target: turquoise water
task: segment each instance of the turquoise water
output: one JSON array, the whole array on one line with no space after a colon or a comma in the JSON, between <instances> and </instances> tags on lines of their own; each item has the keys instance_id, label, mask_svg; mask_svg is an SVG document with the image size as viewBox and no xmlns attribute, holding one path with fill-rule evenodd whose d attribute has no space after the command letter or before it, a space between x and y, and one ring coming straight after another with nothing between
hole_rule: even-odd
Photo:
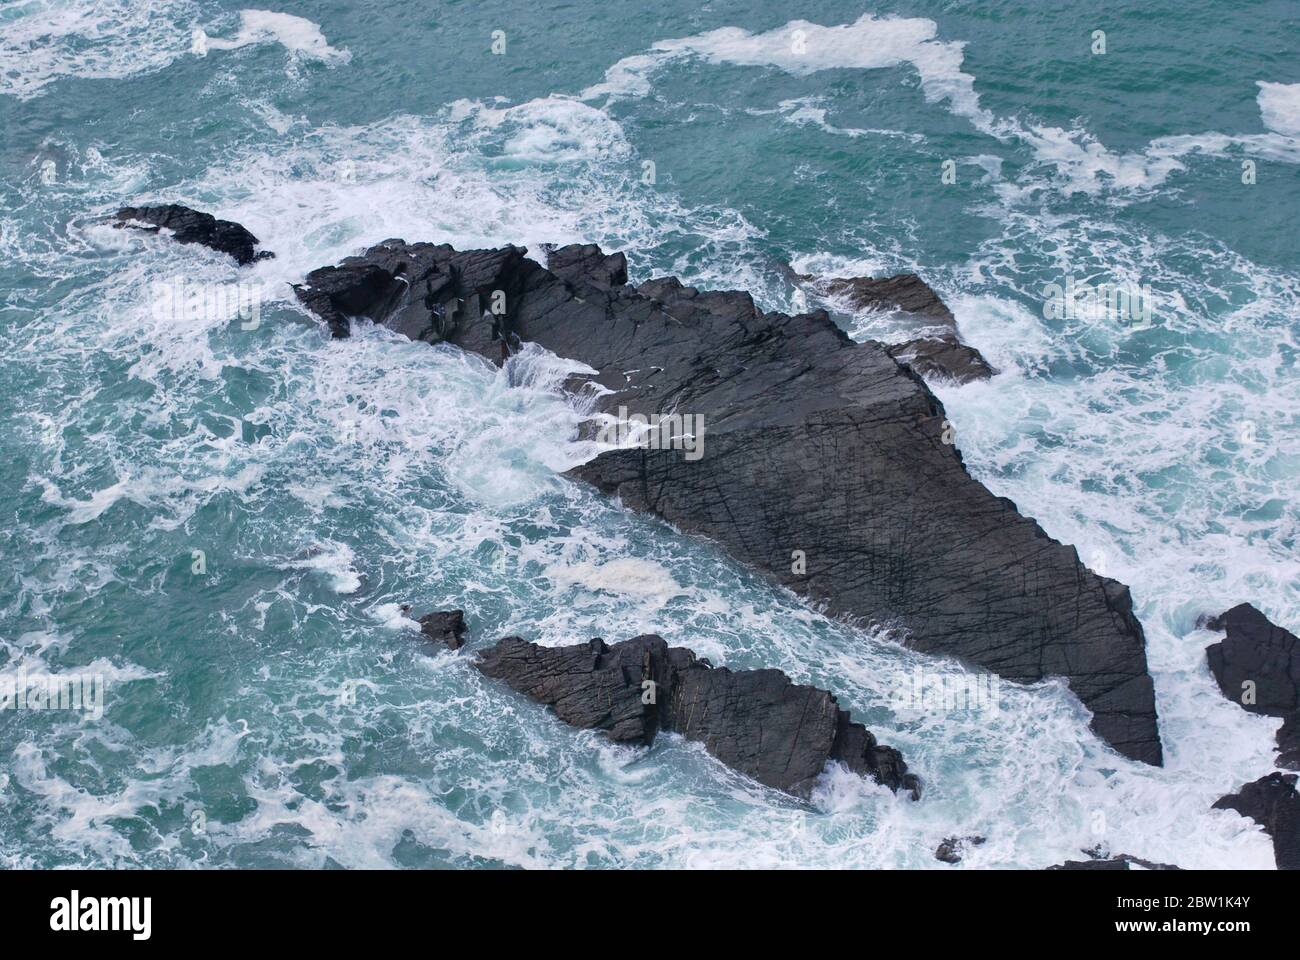
<instances>
[{"instance_id":1,"label":"turquoise water","mask_svg":"<svg viewBox=\"0 0 1300 960\"><path fill-rule=\"evenodd\" d=\"M27 2L0 6L0 669L94 675L107 682L104 712L0 711L0 862L8 866L929 866L943 836L984 834L962 867L1046 866L1093 846L1187 866L1271 867L1271 844L1252 822L1207 808L1223 792L1270 770L1275 722L1223 700L1206 671L1197 615L1250 599L1280 624L1299 625L1300 277L1295 224L1300 213L1300 14L1293 3L1090 4L1087 12L1033 2L816 4L794 22L787 4L436 4L285 4L272 16L225 2ZM477 360L366 328L339 344L289 299L288 282L391 235L472 247L590 240L628 252L634 280L672 272L701 287L749 288L767 308L794 307L772 259L839 276L919 271L952 305L963 334L1004 372L986 385L938 387L971 471L1102 571L1130 584L1147 634L1168 766L1135 765L1102 746L1061 684L1001 689L999 710L915 711L897 703L900 675L963 673L815 612L700 544L555 476L593 452L575 439L579 415L558 392L563 363L528 353L500 373ZM511 632L549 644L654 631L732 667L773 666L832 690L927 781L920 805L832 771L807 806L753 785L671 737L643 756L570 728L420 641L398 607L466 609L472 647ZM99 222L124 202L184 201L246 224L278 257L242 271L214 253L114 231ZM1152 325L1045 316L1043 287L1066 277L1150 286ZM264 302L256 326L224 314L158 315L153 284L255 282ZM882 317L850 316L855 337L882 335Z\"/></svg>"}]
</instances>

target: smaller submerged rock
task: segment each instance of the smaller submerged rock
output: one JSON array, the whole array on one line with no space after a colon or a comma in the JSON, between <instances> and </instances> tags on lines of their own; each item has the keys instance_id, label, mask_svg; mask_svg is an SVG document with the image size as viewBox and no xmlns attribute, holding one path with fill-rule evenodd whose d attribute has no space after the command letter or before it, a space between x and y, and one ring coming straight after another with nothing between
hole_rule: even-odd
<instances>
[{"instance_id":1,"label":"smaller submerged rock","mask_svg":"<svg viewBox=\"0 0 1300 960\"><path fill-rule=\"evenodd\" d=\"M129 227L156 233L165 230L181 244L199 244L230 255L242 266L256 261L275 257L271 251L257 251L258 239L239 223L217 219L211 215L177 204L155 206L123 207L117 213L114 225L119 228Z\"/></svg>"},{"instance_id":2,"label":"smaller submerged rock","mask_svg":"<svg viewBox=\"0 0 1300 960\"><path fill-rule=\"evenodd\" d=\"M886 347L888 353L901 363L905 363L923 377L951 379L961 384L990 378L997 373L978 350L960 341L956 320L951 311L932 288L916 274L903 274L877 279L858 277L829 278L797 273L783 263L785 274L796 285L809 289L816 295L838 300L855 310L895 311L906 314L921 324L920 336Z\"/></svg>"},{"instance_id":3,"label":"smaller submerged rock","mask_svg":"<svg viewBox=\"0 0 1300 960\"><path fill-rule=\"evenodd\" d=\"M966 846L981 846L986 842L986 838L982 836L970 836L966 837L949 837L944 839L937 848L935 852L935 858L942 862L953 864L961 862Z\"/></svg>"},{"instance_id":4,"label":"smaller submerged rock","mask_svg":"<svg viewBox=\"0 0 1300 960\"><path fill-rule=\"evenodd\" d=\"M460 649L464 644L463 636L466 630L463 610L455 609L447 611L438 611L427 614L419 618L422 635L436 643L441 643L453 650Z\"/></svg>"},{"instance_id":5,"label":"smaller submerged rock","mask_svg":"<svg viewBox=\"0 0 1300 960\"><path fill-rule=\"evenodd\" d=\"M562 721L581 728L600 730L617 743L649 746L661 728L702 744L708 752L725 764L770 787L806 798L830 759L841 762L853 772L920 799L920 780L909 772L898 750L878 744L871 732L851 719L828 691L793 683L782 671L771 669L737 671L711 667L687 648L671 647L658 635L643 635L609 646L599 637L586 643L561 647L544 647L510 636L478 655L479 671L552 708Z\"/></svg>"},{"instance_id":6,"label":"smaller submerged rock","mask_svg":"<svg viewBox=\"0 0 1300 960\"><path fill-rule=\"evenodd\" d=\"M1297 775L1275 772L1240 788L1238 792L1224 796L1214 803L1213 808L1231 810L1256 821L1272 839L1277 869L1291 870L1300 869L1300 796L1296 789Z\"/></svg>"}]
</instances>

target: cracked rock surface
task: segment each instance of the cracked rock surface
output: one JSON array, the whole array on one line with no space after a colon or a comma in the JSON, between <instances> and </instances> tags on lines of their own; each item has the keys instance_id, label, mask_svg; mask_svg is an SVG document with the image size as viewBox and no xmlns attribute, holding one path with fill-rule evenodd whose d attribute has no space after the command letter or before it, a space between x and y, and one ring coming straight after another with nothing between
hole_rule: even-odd
<instances>
[{"instance_id":1,"label":"cracked rock surface","mask_svg":"<svg viewBox=\"0 0 1300 960\"><path fill-rule=\"evenodd\" d=\"M481 672L552 708L561 720L576 727L600 730L617 743L649 746L661 729L698 742L724 764L766 785L805 798L831 759L896 791L903 788L919 799L920 783L895 749L878 744L870 731L850 718L828 691L793 683L782 671L771 669L733 671L724 667L714 668L684 647L671 647L658 635L643 635L610 646L600 639L565 647L545 647L510 636L478 654L476 665Z\"/></svg>"},{"instance_id":2,"label":"cracked rock surface","mask_svg":"<svg viewBox=\"0 0 1300 960\"><path fill-rule=\"evenodd\" d=\"M258 239L240 224L215 218L211 215L177 204L156 206L124 207L117 212L114 225L119 228L129 227L154 232L165 230L178 242L185 244L199 244L230 255L242 266L275 256L271 251L257 251Z\"/></svg>"},{"instance_id":3,"label":"cracked rock surface","mask_svg":"<svg viewBox=\"0 0 1300 960\"><path fill-rule=\"evenodd\" d=\"M735 557L838 615L894 627L918 650L954 656L1023 683L1060 675L1093 714L1092 729L1124 756L1158 765L1163 760L1143 635L1126 586L1087 570L1073 547L1061 544L970 476L946 433L944 408L919 377L876 342L854 343L820 310L795 316L760 312L747 292L703 292L667 277L629 286L625 258L589 244L546 250L547 268L516 247L458 252L449 246L389 240L337 265L313 271L296 290L301 301L342 338L361 316L418 340L450 342L498 362L524 340L593 369L570 378L569 389L592 390L596 413L675 413L703 416L699 460L686 460L681 449L612 449L570 472L635 509L652 513L685 532L713 538Z\"/></svg>"}]
</instances>

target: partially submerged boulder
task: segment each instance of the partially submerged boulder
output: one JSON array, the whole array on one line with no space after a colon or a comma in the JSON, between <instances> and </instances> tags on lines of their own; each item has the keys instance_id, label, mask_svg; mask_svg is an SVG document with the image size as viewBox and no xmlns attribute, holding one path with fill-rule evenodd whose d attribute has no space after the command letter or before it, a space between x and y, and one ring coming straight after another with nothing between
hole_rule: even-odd
<instances>
[{"instance_id":1,"label":"partially submerged boulder","mask_svg":"<svg viewBox=\"0 0 1300 960\"><path fill-rule=\"evenodd\" d=\"M1210 669L1225 696L1250 712L1284 718L1300 709L1300 639L1288 631L1270 622L1265 615L1249 603L1242 603L1205 623L1209 630L1227 632L1224 640L1209 646L1206 651Z\"/></svg>"},{"instance_id":2,"label":"partially submerged boulder","mask_svg":"<svg viewBox=\"0 0 1300 960\"><path fill-rule=\"evenodd\" d=\"M602 730L614 742L648 747L661 729L697 742L726 765L770 787L805 798L829 761L839 761L852 771L919 799L920 783L895 749L877 744L873 735L838 706L833 694L794 682L776 669L734 671L724 667L713 668L687 648L671 647L658 635L643 635L610 646L600 639L565 647L545 647L510 636L478 654L479 671L550 707L562 721L581 728Z\"/></svg>"},{"instance_id":3,"label":"partially submerged boulder","mask_svg":"<svg viewBox=\"0 0 1300 960\"><path fill-rule=\"evenodd\" d=\"M1296 789L1297 775L1274 772L1256 781L1245 785L1237 793L1224 796L1213 805L1215 809L1232 810L1259 823L1273 840L1276 867L1287 870L1300 869L1300 796Z\"/></svg>"},{"instance_id":4,"label":"partially submerged boulder","mask_svg":"<svg viewBox=\"0 0 1300 960\"><path fill-rule=\"evenodd\" d=\"M651 512L683 531L713 538L739 559L838 615L890 626L918 650L959 657L1022 683L1063 676L1090 711L1096 733L1127 757L1159 765L1162 755L1142 633L1126 586L1086 569L1074 548L1058 542L967 474L941 404L916 374L874 342L856 344L821 310L795 316L760 312L746 292L702 292L669 277L628 286L625 259L588 244L548 250L548 270L514 247L458 252L450 246L389 240L339 264L311 272L297 294L339 336L348 336L352 319L367 318L418 340L453 343L497 362L526 340L596 371L572 376L571 389L589 390L596 417L692 414L703 426L700 458L663 445L610 449L570 472L632 508ZM921 297L921 288L909 282L891 295ZM917 308L941 316L928 301Z\"/></svg>"},{"instance_id":5,"label":"partially submerged boulder","mask_svg":"<svg viewBox=\"0 0 1300 960\"><path fill-rule=\"evenodd\" d=\"M463 611L459 609L447 611L438 611L427 614L419 618L422 635L434 642L442 644L453 650L461 648L464 642L463 638L466 628Z\"/></svg>"},{"instance_id":6,"label":"partially submerged boulder","mask_svg":"<svg viewBox=\"0 0 1300 960\"><path fill-rule=\"evenodd\" d=\"M908 273L877 279L860 277L830 278L797 273L787 267L787 275L792 282L811 291L816 295L838 301L855 311L866 310L902 313L915 320L920 335L885 348L895 359L907 364L924 377L949 379L964 383L991 378L997 373L979 351L960 340L956 319L937 293L917 275Z\"/></svg>"},{"instance_id":7,"label":"partially submerged boulder","mask_svg":"<svg viewBox=\"0 0 1300 960\"><path fill-rule=\"evenodd\" d=\"M931 378L949 378L961 383L991 378L996 372L978 350L963 343L953 334L934 337L922 337L887 347L889 354L900 362L907 364L924 377Z\"/></svg>"},{"instance_id":8,"label":"partially submerged boulder","mask_svg":"<svg viewBox=\"0 0 1300 960\"><path fill-rule=\"evenodd\" d=\"M242 266L260 260L275 257L271 251L257 251L258 239L240 224L230 221L217 219L211 215L177 204L155 206L123 207L117 212L114 225L119 228L129 227L157 233L164 230L178 242L185 244L199 244L230 255Z\"/></svg>"},{"instance_id":9,"label":"partially submerged boulder","mask_svg":"<svg viewBox=\"0 0 1300 960\"><path fill-rule=\"evenodd\" d=\"M986 842L986 838L981 836L969 836L967 837L952 837L944 838L935 851L935 858L943 863L956 864L961 862L967 846L981 846Z\"/></svg>"}]
</instances>

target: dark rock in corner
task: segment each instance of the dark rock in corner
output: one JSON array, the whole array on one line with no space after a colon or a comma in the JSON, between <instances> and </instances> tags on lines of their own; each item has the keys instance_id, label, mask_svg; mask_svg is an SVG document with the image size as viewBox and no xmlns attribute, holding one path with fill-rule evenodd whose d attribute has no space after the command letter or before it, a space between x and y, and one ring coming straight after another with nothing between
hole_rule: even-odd
<instances>
[{"instance_id":1,"label":"dark rock in corner","mask_svg":"<svg viewBox=\"0 0 1300 960\"><path fill-rule=\"evenodd\" d=\"M1083 861L1066 861L1061 864L1050 866L1045 869L1052 870L1099 870L1103 871L1124 870L1181 870L1175 865L1156 863L1124 854L1109 858L1096 858Z\"/></svg>"},{"instance_id":2,"label":"dark rock in corner","mask_svg":"<svg viewBox=\"0 0 1300 960\"><path fill-rule=\"evenodd\" d=\"M1206 629L1226 632L1225 639L1206 648L1210 669L1225 696L1250 712L1283 717L1300 710L1300 639L1288 631L1271 623L1265 615L1248 603L1243 603L1205 622Z\"/></svg>"},{"instance_id":3,"label":"dark rock in corner","mask_svg":"<svg viewBox=\"0 0 1300 960\"><path fill-rule=\"evenodd\" d=\"M1296 789L1297 775L1275 772L1252 783L1244 785L1237 793L1224 796L1213 804L1214 809L1232 810L1259 823L1273 840L1275 859L1278 869L1292 870L1300 869L1300 796Z\"/></svg>"},{"instance_id":4,"label":"dark rock in corner","mask_svg":"<svg viewBox=\"0 0 1300 960\"><path fill-rule=\"evenodd\" d=\"M543 647L512 636L479 653L476 665L481 672L550 707L562 721L581 728L600 730L617 743L648 746L661 728L700 743L719 761L766 785L805 798L830 759L839 761L852 771L919 799L920 783L895 749L877 744L873 734L839 707L832 693L795 683L776 669L736 671L708 666L686 648L671 647L658 635L644 635L609 646L600 639L565 647Z\"/></svg>"},{"instance_id":5,"label":"dark rock in corner","mask_svg":"<svg viewBox=\"0 0 1300 960\"><path fill-rule=\"evenodd\" d=\"M937 848L934 855L937 860L951 864L959 863L963 858L964 849L967 845L976 846L984 845L986 838L979 836L945 838Z\"/></svg>"},{"instance_id":6,"label":"dark rock in corner","mask_svg":"<svg viewBox=\"0 0 1300 960\"><path fill-rule=\"evenodd\" d=\"M171 204L161 206L123 207L117 212L114 225L119 228L128 227L155 232L166 230L177 241L183 244L199 244L230 255L241 265L274 257L271 251L255 251L258 239L238 223L217 219L211 215L181 205Z\"/></svg>"},{"instance_id":7,"label":"dark rock in corner","mask_svg":"<svg viewBox=\"0 0 1300 960\"><path fill-rule=\"evenodd\" d=\"M463 610L454 610L433 612L419 618L422 635L435 642L445 644L449 649L456 650L463 646L463 638L466 628Z\"/></svg>"},{"instance_id":8,"label":"dark rock in corner","mask_svg":"<svg viewBox=\"0 0 1300 960\"><path fill-rule=\"evenodd\" d=\"M1061 675L1093 714L1093 730L1125 756L1157 765L1162 762L1152 682L1147 670L1143 635L1126 586L1087 570L1074 548L1059 543L968 474L945 426L945 410L921 378L875 342L853 343L823 310L795 316L761 312L745 292L699 291L668 277L628 286L625 260L588 245L550 249L545 269L517 247L459 252L448 246L390 240L340 264L313 271L296 290L304 305L327 321L334 336L348 336L350 319L364 317L418 340L450 343L497 361L525 340L596 371L571 377L569 388L590 391L593 414L690 414L702 421L700 457L686 460L681 449L631 448L608 450L569 473L638 510L649 512L684 532L712 538L737 558L838 616L892 626L917 650L961 658L1023 683ZM916 282L892 291L896 300L941 318ZM806 564L792 564L792 550L804 553Z\"/></svg>"}]
</instances>

